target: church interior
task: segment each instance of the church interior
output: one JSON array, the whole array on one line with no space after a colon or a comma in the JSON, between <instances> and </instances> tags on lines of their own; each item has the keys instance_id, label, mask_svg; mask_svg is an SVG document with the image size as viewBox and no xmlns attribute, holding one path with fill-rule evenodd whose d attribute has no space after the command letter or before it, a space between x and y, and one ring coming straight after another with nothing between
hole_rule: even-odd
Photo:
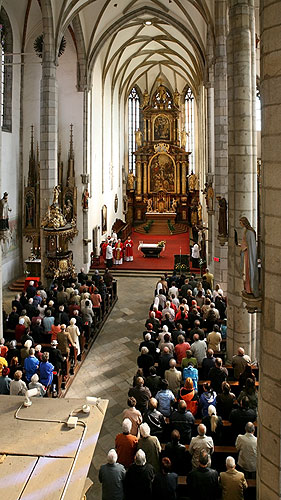
<instances>
[{"instance_id":1,"label":"church interior","mask_svg":"<svg viewBox=\"0 0 281 500\"><path fill-rule=\"evenodd\" d=\"M105 246L114 234L124 248L124 262L110 270L117 281L118 302L111 299L98 336L67 393L67 398L98 396L109 401L93 460L89 459L89 477L95 482L87 494L87 499L102 498L97 472L121 427L121 414L127 403L127 391L135 373L139 345L157 280L163 272L194 273L200 278L208 268L227 300L227 335L225 361L230 362L240 346L259 368L256 497L260 500L276 500L281 497L281 396L279 371L281 358L281 302L280 298L281 212L281 1L260 0L0 0L1 73L0 194L0 299L3 310L9 315L14 294L9 287L18 281L21 292L26 281L36 276L48 290L53 283L73 279L82 268L89 277L97 270L103 275L106 265L113 265ZM4 336L7 317L0 317L0 326ZM195 245L199 247L200 255L193 254ZM131 236L133 254L129 252Z\"/></svg>"}]
</instances>

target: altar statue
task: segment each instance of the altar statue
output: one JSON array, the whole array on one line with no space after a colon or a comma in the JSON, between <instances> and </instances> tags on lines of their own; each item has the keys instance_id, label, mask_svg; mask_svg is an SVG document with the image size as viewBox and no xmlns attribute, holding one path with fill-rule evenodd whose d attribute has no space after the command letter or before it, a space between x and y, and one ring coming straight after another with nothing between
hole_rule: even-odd
<instances>
[{"instance_id":1,"label":"altar statue","mask_svg":"<svg viewBox=\"0 0 281 500\"><path fill-rule=\"evenodd\" d=\"M152 212L153 210L153 202L152 198L148 198L147 201L147 212Z\"/></svg>"},{"instance_id":2,"label":"altar statue","mask_svg":"<svg viewBox=\"0 0 281 500\"><path fill-rule=\"evenodd\" d=\"M185 149L187 140L187 134L185 128L183 128L180 134L181 142L181 146L184 150Z\"/></svg>"},{"instance_id":3,"label":"altar statue","mask_svg":"<svg viewBox=\"0 0 281 500\"><path fill-rule=\"evenodd\" d=\"M135 179L133 174L131 171L129 174L128 172L127 183L127 189L130 191L134 189L134 179Z\"/></svg>"},{"instance_id":4,"label":"altar statue","mask_svg":"<svg viewBox=\"0 0 281 500\"><path fill-rule=\"evenodd\" d=\"M241 247L241 268L243 279L244 285L244 289L246 293L254 295L254 297L259 297L259 283L258 270L257 255L256 234L254 229L251 225L249 221L246 217L240 217L240 225L244 228L242 240L240 245Z\"/></svg>"},{"instance_id":5,"label":"altar statue","mask_svg":"<svg viewBox=\"0 0 281 500\"><path fill-rule=\"evenodd\" d=\"M59 196L59 195L61 191L60 186L58 185L56 186L54 186L53 191L54 195L53 196L53 204L58 204Z\"/></svg>"},{"instance_id":6,"label":"altar statue","mask_svg":"<svg viewBox=\"0 0 281 500\"><path fill-rule=\"evenodd\" d=\"M172 199L171 210L172 212L176 213L177 209L177 202L175 198Z\"/></svg>"},{"instance_id":7,"label":"altar statue","mask_svg":"<svg viewBox=\"0 0 281 500\"><path fill-rule=\"evenodd\" d=\"M137 129L135 132L135 138L136 144L138 148L142 146L142 133L140 129Z\"/></svg>"},{"instance_id":8,"label":"altar statue","mask_svg":"<svg viewBox=\"0 0 281 500\"><path fill-rule=\"evenodd\" d=\"M192 191L198 190L198 179L197 175L192 172L190 176L188 178L188 182L189 190Z\"/></svg>"}]
</instances>

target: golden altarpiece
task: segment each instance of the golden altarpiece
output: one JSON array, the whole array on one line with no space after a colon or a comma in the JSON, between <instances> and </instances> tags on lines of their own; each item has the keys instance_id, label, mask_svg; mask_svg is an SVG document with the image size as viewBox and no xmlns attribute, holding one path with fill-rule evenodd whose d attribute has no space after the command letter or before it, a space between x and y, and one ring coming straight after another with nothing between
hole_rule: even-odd
<instances>
[{"instance_id":1,"label":"golden altarpiece","mask_svg":"<svg viewBox=\"0 0 281 500\"><path fill-rule=\"evenodd\" d=\"M142 109L143 115L143 131L137 130L135 134L137 149L134 153L136 169L135 177L132 172L128 174L127 186L128 208L127 221L135 224L148 221L153 219L154 224L167 224L168 220L172 223L179 222L186 224L190 223L191 206L197 209L199 189L197 176L192 173L187 180L189 173L189 157L190 153L185 151L186 141L186 133L183 129L180 133L181 113L179 105L179 93L175 92L172 96L168 89L160 83L155 92L150 96L145 92Z\"/></svg>"}]
</instances>

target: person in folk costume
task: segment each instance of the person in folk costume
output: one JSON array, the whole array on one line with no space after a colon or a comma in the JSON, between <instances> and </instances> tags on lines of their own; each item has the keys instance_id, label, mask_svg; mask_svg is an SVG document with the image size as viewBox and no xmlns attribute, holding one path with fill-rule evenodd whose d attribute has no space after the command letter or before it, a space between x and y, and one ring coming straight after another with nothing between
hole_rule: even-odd
<instances>
[{"instance_id":1,"label":"person in folk costume","mask_svg":"<svg viewBox=\"0 0 281 500\"><path fill-rule=\"evenodd\" d=\"M130 236L129 235L127 239L125 242L124 247L125 245L124 254L124 260L127 261L133 261L133 242Z\"/></svg>"},{"instance_id":2,"label":"person in folk costume","mask_svg":"<svg viewBox=\"0 0 281 500\"><path fill-rule=\"evenodd\" d=\"M121 241L121 239L118 239L116 243L113 251L114 261L114 265L119 265L123 263L123 245Z\"/></svg>"}]
</instances>

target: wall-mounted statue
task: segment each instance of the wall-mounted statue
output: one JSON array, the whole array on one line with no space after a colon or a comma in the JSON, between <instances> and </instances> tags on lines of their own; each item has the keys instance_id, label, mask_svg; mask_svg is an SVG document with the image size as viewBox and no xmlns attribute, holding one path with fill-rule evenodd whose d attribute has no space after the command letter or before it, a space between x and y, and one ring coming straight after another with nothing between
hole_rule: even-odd
<instances>
[{"instance_id":1,"label":"wall-mounted statue","mask_svg":"<svg viewBox=\"0 0 281 500\"><path fill-rule=\"evenodd\" d=\"M251 225L249 221L246 217L240 217L240 225L244 228L242 240L240 245L241 247L241 268L243 279L244 285L244 289L247 294L252 294L255 298L259 297L259 283L258 270L257 253L256 234L254 229Z\"/></svg>"},{"instance_id":2,"label":"wall-mounted statue","mask_svg":"<svg viewBox=\"0 0 281 500\"><path fill-rule=\"evenodd\" d=\"M12 210L9 208L8 201L8 193L6 192L4 192L3 197L0 201L0 230L3 231L9 230L9 212Z\"/></svg>"},{"instance_id":3,"label":"wall-mounted statue","mask_svg":"<svg viewBox=\"0 0 281 500\"><path fill-rule=\"evenodd\" d=\"M214 210L214 190L212 186L212 182L208 182L210 183L205 183L205 187L203 191L202 191L205 196L207 209L208 212L213 212Z\"/></svg>"},{"instance_id":4,"label":"wall-mounted statue","mask_svg":"<svg viewBox=\"0 0 281 500\"><path fill-rule=\"evenodd\" d=\"M226 199L219 196L215 197L217 198L219 205L219 211L218 228L218 232L219 236L224 237L226 238L228 233L227 228L227 203Z\"/></svg>"},{"instance_id":5,"label":"wall-mounted statue","mask_svg":"<svg viewBox=\"0 0 281 500\"><path fill-rule=\"evenodd\" d=\"M87 188L85 188L82 195L82 204L83 210L88 210L88 206L89 192Z\"/></svg>"},{"instance_id":6,"label":"wall-mounted statue","mask_svg":"<svg viewBox=\"0 0 281 500\"><path fill-rule=\"evenodd\" d=\"M184 127L180 133L181 145L181 146L184 150L185 149L187 140L187 133Z\"/></svg>"}]
</instances>

